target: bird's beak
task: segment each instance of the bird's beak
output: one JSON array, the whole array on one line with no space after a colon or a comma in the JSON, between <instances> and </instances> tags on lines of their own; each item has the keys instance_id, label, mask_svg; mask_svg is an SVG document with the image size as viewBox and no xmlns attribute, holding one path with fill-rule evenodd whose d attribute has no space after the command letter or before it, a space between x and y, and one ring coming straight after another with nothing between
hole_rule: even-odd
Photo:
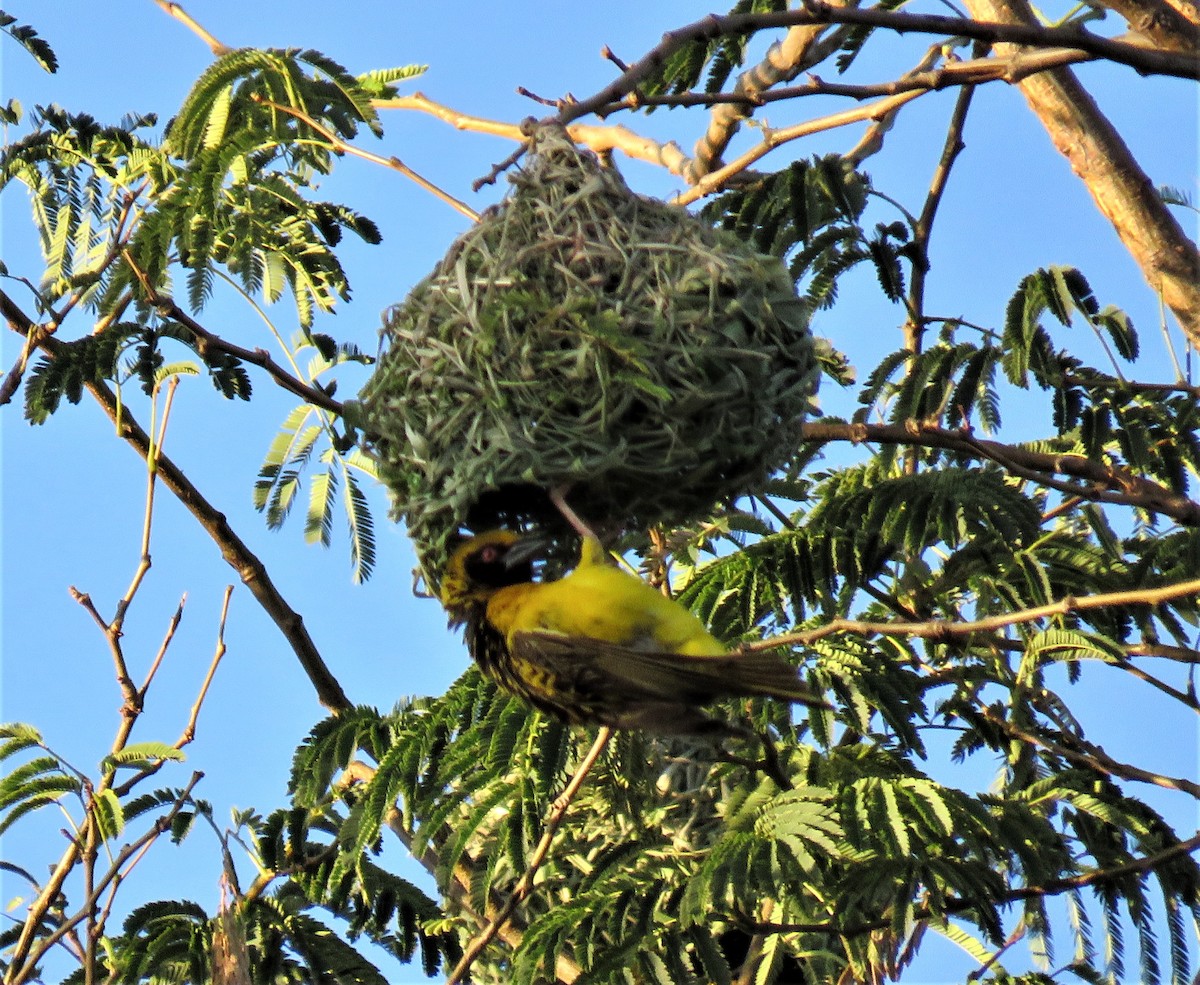
<instances>
[{"instance_id":1,"label":"bird's beak","mask_svg":"<svg viewBox=\"0 0 1200 985\"><path fill-rule=\"evenodd\" d=\"M541 533L533 533L524 535L512 545L504 555L504 563L507 568L511 568L517 565L529 563L537 559L544 559L550 551L553 545L553 539Z\"/></svg>"}]
</instances>

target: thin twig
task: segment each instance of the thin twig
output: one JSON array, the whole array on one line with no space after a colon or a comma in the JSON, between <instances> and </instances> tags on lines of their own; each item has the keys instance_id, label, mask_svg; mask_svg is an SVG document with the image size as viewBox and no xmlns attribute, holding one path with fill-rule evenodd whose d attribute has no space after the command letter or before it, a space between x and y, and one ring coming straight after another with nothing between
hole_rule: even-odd
<instances>
[{"instance_id":1,"label":"thin twig","mask_svg":"<svg viewBox=\"0 0 1200 985\"><path fill-rule=\"evenodd\" d=\"M194 33L208 46L214 57L219 57L233 50L219 41L184 10L180 4L166 0L153 0L159 7L171 16L182 23Z\"/></svg>"},{"instance_id":2,"label":"thin twig","mask_svg":"<svg viewBox=\"0 0 1200 985\"><path fill-rule=\"evenodd\" d=\"M808 645L818 640L840 633L870 636L925 638L940 641L963 637L1056 616L1109 607L1138 605L1152 606L1177 599L1200 595L1200 578L1171 585L1084 596L1070 596L1045 605L975 620L958 622L947 620L877 622L845 618L834 619L816 629L784 634L745 644L745 650L754 651L788 645Z\"/></svg>"},{"instance_id":3,"label":"thin twig","mask_svg":"<svg viewBox=\"0 0 1200 985\"><path fill-rule=\"evenodd\" d=\"M1012 932L999 948L993 953L976 969L967 976L967 982L977 982L987 970L1001 958L1003 954L1026 936L1026 926L1023 916Z\"/></svg>"},{"instance_id":4,"label":"thin twig","mask_svg":"<svg viewBox=\"0 0 1200 985\"><path fill-rule=\"evenodd\" d=\"M230 601L234 585L228 585L225 589L219 622L215 652L197 697L192 706L188 722L180 738L175 744L175 748L180 749L194 740L199 713L219 665L227 650L224 637Z\"/></svg>"},{"instance_id":5,"label":"thin twig","mask_svg":"<svg viewBox=\"0 0 1200 985\"><path fill-rule=\"evenodd\" d=\"M167 630L153 660L142 685L138 691L140 703L144 703L146 693L158 670L172 641L182 616L187 597L186 591L182 596L176 610L169 621Z\"/></svg>"},{"instance_id":6,"label":"thin twig","mask_svg":"<svg viewBox=\"0 0 1200 985\"><path fill-rule=\"evenodd\" d=\"M592 767L611 739L612 729L603 725L598 731L595 740L561 795L556 799L547 818L543 835L532 855L526 870L502 909L493 918L485 930L475 937L446 981L446 985L457 985L464 979L473 963L497 934L518 906L529 894L532 889L534 877L548 853L552 840L563 820L570 805Z\"/></svg>"},{"instance_id":7,"label":"thin twig","mask_svg":"<svg viewBox=\"0 0 1200 985\"><path fill-rule=\"evenodd\" d=\"M1119 660L1114 665L1136 677L1194 711L1200 712L1200 703L1195 694L1182 691L1170 685L1127 660Z\"/></svg>"},{"instance_id":8,"label":"thin twig","mask_svg":"<svg viewBox=\"0 0 1200 985\"><path fill-rule=\"evenodd\" d=\"M299 120L317 132L335 148L343 152L399 172L439 199L448 204L461 214L474 221L478 221L479 213L416 172L395 156L384 157L361 149L345 141L331 130L319 123L310 116L292 107L270 101L256 94L251 96L252 100Z\"/></svg>"},{"instance_id":9,"label":"thin twig","mask_svg":"<svg viewBox=\"0 0 1200 985\"><path fill-rule=\"evenodd\" d=\"M916 90L885 98L870 104L843 111L781 129L763 129L763 140L728 164L703 176L691 189L676 196L673 200L675 204L686 205L719 191L724 184L781 145L797 139L858 122L877 119L898 109L905 104L925 94L927 90Z\"/></svg>"},{"instance_id":10,"label":"thin twig","mask_svg":"<svg viewBox=\"0 0 1200 985\"><path fill-rule=\"evenodd\" d=\"M226 561L234 568L262 607L288 641L313 685L320 703L335 713L352 707L340 684L332 675L307 631L302 618L284 599L261 561L231 528L225 516L212 505L169 457L162 454L158 469L160 479L193 515L217 545ZM116 427L118 433L144 461L150 449L150 438L125 406L119 406L111 390L103 382L93 381L84 385ZM9 325L23 336L32 322L0 291L0 306ZM55 359L65 344L54 338L46 338L40 347Z\"/></svg>"},{"instance_id":11,"label":"thin twig","mask_svg":"<svg viewBox=\"0 0 1200 985\"><path fill-rule=\"evenodd\" d=\"M1075 750L1030 732L1000 717L990 707L980 706L977 711L983 718L1007 735L1029 745L1036 746L1078 765L1082 765L1107 776L1153 785L1186 793L1200 800L1200 784L1187 779L1150 772L1129 764L1114 760L1097 747L1087 744L1087 750Z\"/></svg>"},{"instance_id":12,"label":"thin twig","mask_svg":"<svg viewBox=\"0 0 1200 985\"><path fill-rule=\"evenodd\" d=\"M929 270L929 244L937 211L944 195L954 163L964 148L963 131L975 89L969 85L960 89L949 123L940 158L934 172L924 204L913 231L913 242L920 258L913 263L908 300L909 320L905 327L907 348L913 352L919 352L924 325L925 289L926 276Z\"/></svg>"},{"instance_id":13,"label":"thin twig","mask_svg":"<svg viewBox=\"0 0 1200 985\"><path fill-rule=\"evenodd\" d=\"M1051 880L1035 886L1014 887L988 900L996 905L1023 900L1048 897L1153 870L1179 857L1188 855L1200 848L1200 831L1193 837L1173 845L1158 853L1107 868L1100 868L1074 876ZM755 932L780 933L823 933L832 936L855 937L892 927L891 916L879 920L848 926L831 921L816 923L777 923L757 922L748 924L743 928ZM910 922L941 918L941 914L953 914L979 906L979 899L973 898L951 898L943 902L936 913L927 905L915 908L908 916Z\"/></svg>"},{"instance_id":14,"label":"thin twig","mask_svg":"<svg viewBox=\"0 0 1200 985\"><path fill-rule=\"evenodd\" d=\"M133 600L152 564L150 548L158 466L174 396L179 382L179 376L172 376L168 382L162 417L156 439L153 418L160 386L156 383L151 394L151 426L149 434L153 442L146 456L147 484L139 562L125 595L118 601L115 615L108 632L120 637L126 614Z\"/></svg>"}]
</instances>

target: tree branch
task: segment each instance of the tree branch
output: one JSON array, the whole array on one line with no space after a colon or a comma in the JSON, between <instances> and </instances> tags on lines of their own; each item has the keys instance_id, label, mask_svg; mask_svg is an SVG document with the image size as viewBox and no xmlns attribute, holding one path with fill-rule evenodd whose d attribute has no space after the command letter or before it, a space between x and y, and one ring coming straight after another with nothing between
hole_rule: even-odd
<instances>
[{"instance_id":1,"label":"tree branch","mask_svg":"<svg viewBox=\"0 0 1200 985\"><path fill-rule=\"evenodd\" d=\"M1137 507L1168 516L1185 525L1200 525L1200 504L1118 466L1109 466L1075 454L1052 455L994 441L975 438L970 432L950 430L913 420L898 424L876 424L825 422L807 422L803 428L803 440L810 442L844 441L907 445L941 448L975 456L981 455L1018 475L1085 499ZM1049 477L1058 474L1086 481L1089 485L1059 483Z\"/></svg>"},{"instance_id":2,"label":"tree branch","mask_svg":"<svg viewBox=\"0 0 1200 985\"><path fill-rule=\"evenodd\" d=\"M288 641L313 685L321 704L335 713L351 708L351 704L337 680L333 677L311 638L300 615L292 609L275 586L262 562L230 527L225 516L214 508L171 459L163 454L159 460L158 475L161 480L193 515L217 545L226 561L234 568L262 607ZM116 427L119 435L145 460L151 449L150 438L133 417L128 406L119 406L113 392L101 382L87 382L86 387ZM33 323L0 291L0 306L12 329L24 336ZM52 337L42 340L41 349L54 358L65 344Z\"/></svg>"},{"instance_id":3,"label":"tree branch","mask_svg":"<svg viewBox=\"0 0 1200 985\"><path fill-rule=\"evenodd\" d=\"M532 890L534 877L548 853L551 843L571 804L591 769L612 738L612 730L606 726L601 726L591 747L577 767L573 776L552 806L544 827L543 834L530 859L525 872L512 891L508 899L481 934L474 938L444 985L459 985L468 974L471 966Z\"/></svg>"},{"instance_id":4,"label":"tree branch","mask_svg":"<svg viewBox=\"0 0 1200 985\"><path fill-rule=\"evenodd\" d=\"M1075 740L1085 748L1073 749L1030 732L999 716L989 707L982 706L977 709L980 716L1008 736L1029 745L1039 747L1055 755L1104 775L1135 782L1140 782L1186 793L1200 800L1200 784L1187 779L1155 773L1113 759L1097 747L1080 740Z\"/></svg>"},{"instance_id":5,"label":"tree branch","mask_svg":"<svg viewBox=\"0 0 1200 985\"><path fill-rule=\"evenodd\" d=\"M910 31L955 37L965 37L989 43L1010 42L1041 47L1066 48L1131 66L1141 73L1170 75L1200 80L1200 58L1102 38L1079 28L1051 28L1022 23L1005 23L932 15L922 15L846 7L835 7L819 0L811 0L802 8L780 12L709 17L665 34L661 42L608 85L587 99L565 105L558 116L565 124L622 101L659 70L673 53L688 43L715 39L726 35L754 33L765 29L840 23L888 28L900 32Z\"/></svg>"},{"instance_id":6,"label":"tree branch","mask_svg":"<svg viewBox=\"0 0 1200 985\"><path fill-rule=\"evenodd\" d=\"M706 175L719 168L729 144L745 119L751 115L754 105L753 96L772 88L781 82L790 81L807 68L816 65L842 46L848 32L845 28L830 33L828 37L821 38L828 24L806 24L791 27L780 40L773 43L761 61L740 74L734 82L731 93L749 96L749 101L718 104L712 108L707 129L695 145L693 157L682 175L689 184L695 185ZM838 5L847 0L837 0Z\"/></svg>"},{"instance_id":7,"label":"tree branch","mask_svg":"<svg viewBox=\"0 0 1200 985\"><path fill-rule=\"evenodd\" d=\"M792 645L809 645L818 640L840 633L870 636L921 638L943 641L1044 619L1049 617L1116 606L1144 605L1152 606L1177 599L1200 596L1200 577L1171 585L1076 597L1067 597L1045 605L975 620L959 622L944 620L878 622L846 618L834 619L815 629L782 634L745 644L744 649L754 651Z\"/></svg>"},{"instance_id":8,"label":"tree branch","mask_svg":"<svg viewBox=\"0 0 1200 985\"><path fill-rule=\"evenodd\" d=\"M1141 269L1147 283L1175 315L1192 345L1200 351L1200 255L1117 131L1070 69L1063 66L1018 82L1031 110L1037 115L1054 144L1086 186L1100 211L1110 220L1124 246ZM971 14L1028 28L1036 19L1025 0L966 0ZM997 38L988 40L1023 43L1020 38ZM1200 60L1190 55L1192 63L1200 65Z\"/></svg>"},{"instance_id":9,"label":"tree branch","mask_svg":"<svg viewBox=\"0 0 1200 985\"><path fill-rule=\"evenodd\" d=\"M920 351L924 329L925 283L929 267L929 243L936 214L946 188L953 165L964 148L963 131L975 89L972 84L960 89L949 123L940 158L934 172L926 199L913 231L913 243L917 247L920 260L913 263L908 298L909 319L905 327L906 347L911 353Z\"/></svg>"},{"instance_id":10,"label":"tree branch","mask_svg":"<svg viewBox=\"0 0 1200 985\"><path fill-rule=\"evenodd\" d=\"M787 142L857 122L879 119L898 110L902 106L925 93L929 90L912 90L871 103L780 129L763 128L763 140L728 164L701 177L691 189L676 196L673 200L676 205L685 205L717 191L732 178L779 146Z\"/></svg>"},{"instance_id":11,"label":"tree branch","mask_svg":"<svg viewBox=\"0 0 1200 985\"><path fill-rule=\"evenodd\" d=\"M1186 19L1180 12L1161 0L1101 0L1100 5L1116 12L1127 22L1132 30L1146 38L1158 47L1193 55L1200 47L1200 27Z\"/></svg>"},{"instance_id":12,"label":"tree branch","mask_svg":"<svg viewBox=\"0 0 1200 985\"><path fill-rule=\"evenodd\" d=\"M298 119L318 133L337 150L383 166L401 173L472 221L478 221L479 213L413 170L395 156L385 157L361 149L341 139L336 133L319 123L310 116L292 107L270 101L254 93L252 100L291 117Z\"/></svg>"},{"instance_id":13,"label":"tree branch","mask_svg":"<svg viewBox=\"0 0 1200 985\"><path fill-rule=\"evenodd\" d=\"M229 47L222 43L206 30L186 12L180 4L166 0L153 0L157 5L169 15L182 23L202 40L208 46L214 57L219 57L231 51Z\"/></svg>"},{"instance_id":14,"label":"tree branch","mask_svg":"<svg viewBox=\"0 0 1200 985\"><path fill-rule=\"evenodd\" d=\"M451 873L450 882L442 890L445 896L467 913L483 928L493 922L503 906L494 890L489 890L484 913L476 912L472 888L475 874L470 867L460 861ZM576 981L582 973L578 964L560 953L555 960L555 981L569 985ZM520 945L524 930L516 916L511 915L502 925L498 925L497 934L513 951ZM404 827L400 811L393 806L385 818L385 823L402 844L411 851L413 838ZM367 782L375 775L375 769L360 760L349 763L343 774L342 783ZM423 855L415 860L432 876L436 876L440 869L438 850L434 839L430 839L429 846Z\"/></svg>"},{"instance_id":15,"label":"tree branch","mask_svg":"<svg viewBox=\"0 0 1200 985\"><path fill-rule=\"evenodd\" d=\"M173 297L160 293L126 252L125 259L137 277L150 304L154 305L160 315L173 321L190 331L194 337L196 352L204 359L208 358L208 352L214 349L264 369L279 386L315 406L339 416L343 414L343 404L318 387L313 386L294 376L276 362L267 350L261 348L249 349L234 344L210 332L180 307Z\"/></svg>"}]
</instances>

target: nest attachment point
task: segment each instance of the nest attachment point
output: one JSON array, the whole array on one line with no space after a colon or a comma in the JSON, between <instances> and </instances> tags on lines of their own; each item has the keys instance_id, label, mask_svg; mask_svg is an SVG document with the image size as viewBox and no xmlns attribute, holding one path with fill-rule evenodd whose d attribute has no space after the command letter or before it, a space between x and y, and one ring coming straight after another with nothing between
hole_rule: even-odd
<instances>
[{"instance_id":1,"label":"nest attachment point","mask_svg":"<svg viewBox=\"0 0 1200 985\"><path fill-rule=\"evenodd\" d=\"M532 491L527 515L543 512L545 490L569 484L571 505L597 528L613 531L657 523L682 525L706 514L723 499L753 491L791 455L816 386L818 368L804 304L797 298L783 262L675 207L634 194L615 171L573 145L561 127L542 126L535 133L526 167L511 179L515 191L455 242L433 272L386 314L381 357L361 396L366 443L393 498L393 516L406 523L428 574L439 569L448 539L464 525L479 529L521 519L523 497Z\"/></svg>"}]
</instances>

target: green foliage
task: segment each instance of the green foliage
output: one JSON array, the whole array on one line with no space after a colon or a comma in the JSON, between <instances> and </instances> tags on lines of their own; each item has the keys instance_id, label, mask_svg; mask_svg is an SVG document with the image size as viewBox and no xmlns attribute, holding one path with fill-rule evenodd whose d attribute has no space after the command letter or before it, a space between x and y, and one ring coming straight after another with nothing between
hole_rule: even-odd
<instances>
[{"instance_id":1,"label":"green foliage","mask_svg":"<svg viewBox=\"0 0 1200 985\"><path fill-rule=\"evenodd\" d=\"M41 38L35 29L27 25L18 24L15 17L0 9L0 29L28 52L45 72L54 74L58 67L57 57L48 42Z\"/></svg>"},{"instance_id":2,"label":"green foliage","mask_svg":"<svg viewBox=\"0 0 1200 985\"><path fill-rule=\"evenodd\" d=\"M59 344L39 356L26 376L25 414L32 423L44 423L65 400L77 404L87 386L135 381L149 394L165 372L184 371L162 343L180 344L204 365L216 389L226 398L251 399L252 381L239 355L198 332L165 300L176 276L182 275L191 312L201 313L220 280L232 280L246 296L272 303L290 293L302 330L286 353L294 361L314 349L304 384L346 361L369 361L357 348L311 330L314 315L350 298L349 282L335 251L347 230L372 244L381 240L375 223L348 207L314 197L315 182L334 166L340 141L350 140L363 128L378 136L381 122L370 100L396 94L394 84L421 74L418 65L355 76L319 52L242 49L222 56L201 76L160 142L150 135L156 116L131 117L112 127L56 107L37 107L29 117L27 134L9 143L0 156L0 190L15 182L27 188L47 265L35 293L37 310L58 328L58 310L83 305L96 314L96 329L71 340L57 329ZM327 415L322 424L331 444L319 455L323 469L312 482L307 537L328 545L335 510L347 517L355 579L367 578L374 563L373 522L359 476L374 477L372 464L343 436L335 436ZM275 462L269 454L260 483L269 525L276 528L288 513L304 459ZM31 29L19 28L19 39L34 45ZM336 383L322 383L331 395ZM122 317L132 307L137 317Z\"/></svg>"},{"instance_id":3,"label":"green foliage","mask_svg":"<svg viewBox=\"0 0 1200 985\"><path fill-rule=\"evenodd\" d=\"M757 177L755 181L713 198L700 214L750 240L759 250L776 254L789 261L789 270L812 308L829 307L836 299L838 277L864 261L874 262L886 294L895 300L903 288L903 276L898 267L899 250L890 240L899 238L902 245L907 235L894 224L878 227L875 237L868 237L859 223L871 192L869 177L849 167L841 158L834 155L792 162L786 169Z\"/></svg>"},{"instance_id":4,"label":"green foliage","mask_svg":"<svg viewBox=\"0 0 1200 985\"><path fill-rule=\"evenodd\" d=\"M268 449L253 490L254 507L265 514L269 529L279 529L285 522L301 489L303 474L315 457L318 469L311 477L305 527L306 540L328 546L332 539L334 517L339 497L347 520L354 580L358 583L369 578L375 563L374 521L359 477L376 480L375 462L359 448L347 447L348 441L336 433L330 415L305 402L290 411ZM295 341L296 353L315 349L306 374L314 382L327 370L346 361L368 361L355 346L339 346L326 336L317 335Z\"/></svg>"}]
</instances>

